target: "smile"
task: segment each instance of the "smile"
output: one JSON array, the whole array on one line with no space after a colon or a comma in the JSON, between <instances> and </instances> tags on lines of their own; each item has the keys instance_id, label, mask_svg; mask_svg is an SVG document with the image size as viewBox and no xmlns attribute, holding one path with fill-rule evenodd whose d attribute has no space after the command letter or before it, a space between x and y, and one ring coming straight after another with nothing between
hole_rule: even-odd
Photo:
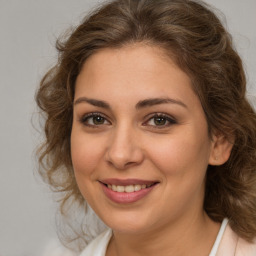
<instances>
[{"instance_id":1,"label":"smile","mask_svg":"<svg viewBox=\"0 0 256 256\"><path fill-rule=\"evenodd\" d=\"M121 193L122 192L130 193L139 191L143 189L151 187L154 183L153 183L149 185L144 184L142 185L137 184L135 185L122 186L118 185L113 185L107 184L107 187L113 191Z\"/></svg>"},{"instance_id":2,"label":"smile","mask_svg":"<svg viewBox=\"0 0 256 256\"><path fill-rule=\"evenodd\" d=\"M140 200L152 192L151 191L160 183L157 181L149 181L133 179L124 180L114 179L110 179L101 181L100 182L104 193L107 198L116 203L121 204L133 203Z\"/></svg>"}]
</instances>

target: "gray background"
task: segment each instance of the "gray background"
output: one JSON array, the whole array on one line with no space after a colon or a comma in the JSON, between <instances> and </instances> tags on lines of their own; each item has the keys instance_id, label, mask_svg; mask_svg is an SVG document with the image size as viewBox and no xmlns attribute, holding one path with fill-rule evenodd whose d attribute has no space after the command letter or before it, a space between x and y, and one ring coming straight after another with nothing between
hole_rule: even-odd
<instances>
[{"instance_id":1,"label":"gray background","mask_svg":"<svg viewBox=\"0 0 256 256\"><path fill-rule=\"evenodd\" d=\"M31 120L37 110L34 101L34 95L40 79L46 70L54 64L56 57L54 46L56 37L70 26L78 23L86 12L99 1L87 0L0 0L0 116L0 165L1 169L0 176L0 256L43 256L59 255L57 251L52 254L45 251L47 247L55 247L57 239L55 228L55 214L56 208L52 194L36 175L36 163L34 155L35 145L39 142L40 136L31 125ZM256 90L256 0L206 0L225 13L228 28L232 34L238 51L243 57L248 77L248 96L253 100ZM64 256L64 252L59 251L60 255Z\"/></svg>"}]
</instances>

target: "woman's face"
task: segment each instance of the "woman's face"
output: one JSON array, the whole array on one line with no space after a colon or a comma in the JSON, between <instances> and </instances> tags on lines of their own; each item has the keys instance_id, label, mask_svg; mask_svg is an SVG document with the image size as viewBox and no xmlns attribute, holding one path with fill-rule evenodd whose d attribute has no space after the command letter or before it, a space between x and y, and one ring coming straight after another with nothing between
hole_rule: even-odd
<instances>
[{"instance_id":1,"label":"woman's face","mask_svg":"<svg viewBox=\"0 0 256 256\"><path fill-rule=\"evenodd\" d=\"M73 165L77 183L82 194L100 218L114 230L122 232L140 232L156 230L162 226L171 225L177 221L188 219L199 214L203 214L203 207L205 176L208 163L213 157L213 143L209 137L207 124L203 110L199 100L192 89L190 78L168 58L164 57L164 52L159 48L140 45L134 45L118 49L104 49L93 55L86 61L76 81L74 104L74 114L71 138L71 149Z\"/></svg>"}]
</instances>

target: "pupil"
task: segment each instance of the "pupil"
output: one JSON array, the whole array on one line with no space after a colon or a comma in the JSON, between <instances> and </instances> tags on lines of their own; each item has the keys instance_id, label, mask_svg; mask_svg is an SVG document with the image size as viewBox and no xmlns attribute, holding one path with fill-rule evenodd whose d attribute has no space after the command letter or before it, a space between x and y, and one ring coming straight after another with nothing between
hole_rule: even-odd
<instances>
[{"instance_id":1,"label":"pupil","mask_svg":"<svg viewBox=\"0 0 256 256\"><path fill-rule=\"evenodd\" d=\"M155 124L158 125L165 125L166 121L166 119L162 117L156 117L155 120Z\"/></svg>"},{"instance_id":2,"label":"pupil","mask_svg":"<svg viewBox=\"0 0 256 256\"><path fill-rule=\"evenodd\" d=\"M101 116L97 116L93 118L94 124L103 124L104 122L104 118L101 117Z\"/></svg>"}]
</instances>

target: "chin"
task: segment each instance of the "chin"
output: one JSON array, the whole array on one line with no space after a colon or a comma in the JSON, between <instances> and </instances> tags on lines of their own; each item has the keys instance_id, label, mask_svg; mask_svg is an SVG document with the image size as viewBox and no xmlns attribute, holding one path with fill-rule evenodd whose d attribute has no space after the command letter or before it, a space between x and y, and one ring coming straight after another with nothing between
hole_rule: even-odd
<instances>
[{"instance_id":1,"label":"chin","mask_svg":"<svg viewBox=\"0 0 256 256\"><path fill-rule=\"evenodd\" d=\"M104 218L104 220L105 224L113 230L117 232L124 233L128 233L132 234L133 233L137 233L135 234L146 232L152 224L152 219L149 223L143 214L139 214L142 216L135 215L131 215L127 213L124 214L118 214L118 216L117 217L114 213L110 218Z\"/></svg>"}]
</instances>

